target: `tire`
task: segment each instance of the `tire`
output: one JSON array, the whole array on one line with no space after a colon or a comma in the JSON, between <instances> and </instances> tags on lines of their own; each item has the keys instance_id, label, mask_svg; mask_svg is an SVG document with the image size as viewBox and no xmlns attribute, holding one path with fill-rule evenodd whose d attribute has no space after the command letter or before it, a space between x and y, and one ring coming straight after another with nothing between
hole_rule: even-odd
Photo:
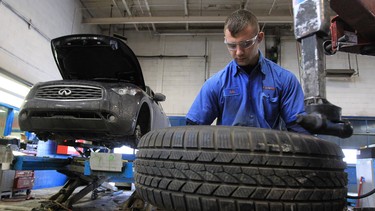
<instances>
[{"instance_id":1,"label":"tire","mask_svg":"<svg viewBox=\"0 0 375 211\"><path fill-rule=\"evenodd\" d=\"M211 126L185 126L183 127L173 127L151 131L143 136L138 146L137 158L134 163L135 169L135 182L136 190L142 199L161 209L168 210L215 211L252 210L261 211L265 210L322 211L340 211L345 209L346 204L347 186L346 163L342 160L344 156L341 149L336 144L324 141L315 137L282 131L255 128L241 127Z\"/></svg>"}]
</instances>

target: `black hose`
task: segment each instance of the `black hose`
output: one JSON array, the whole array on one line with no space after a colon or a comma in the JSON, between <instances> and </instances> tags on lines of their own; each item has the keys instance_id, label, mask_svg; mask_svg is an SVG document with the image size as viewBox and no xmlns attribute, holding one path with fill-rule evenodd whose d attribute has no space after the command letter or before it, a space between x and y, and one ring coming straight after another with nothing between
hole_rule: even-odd
<instances>
[{"instance_id":1,"label":"black hose","mask_svg":"<svg viewBox=\"0 0 375 211\"><path fill-rule=\"evenodd\" d=\"M347 198L350 199L359 199L367 197L375 193L375 189L374 189L369 192L365 194L358 196L349 196L348 194Z\"/></svg>"}]
</instances>

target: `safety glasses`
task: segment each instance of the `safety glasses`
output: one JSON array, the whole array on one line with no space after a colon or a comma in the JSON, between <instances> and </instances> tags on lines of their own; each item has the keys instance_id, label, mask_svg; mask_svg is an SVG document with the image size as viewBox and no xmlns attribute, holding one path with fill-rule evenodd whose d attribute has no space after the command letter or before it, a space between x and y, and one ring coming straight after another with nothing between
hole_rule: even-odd
<instances>
[{"instance_id":1,"label":"safety glasses","mask_svg":"<svg viewBox=\"0 0 375 211\"><path fill-rule=\"evenodd\" d=\"M237 44L241 49L245 49L249 48L255 44L258 34L256 36L248 40L237 42L239 43L228 43L225 38L224 42L227 46L227 48L231 51L233 51L237 49Z\"/></svg>"}]
</instances>

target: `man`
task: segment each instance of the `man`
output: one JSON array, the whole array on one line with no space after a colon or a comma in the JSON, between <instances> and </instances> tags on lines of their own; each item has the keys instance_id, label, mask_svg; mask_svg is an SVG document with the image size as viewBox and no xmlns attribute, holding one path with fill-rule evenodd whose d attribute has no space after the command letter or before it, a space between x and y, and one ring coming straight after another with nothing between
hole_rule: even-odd
<instances>
[{"instance_id":1,"label":"man","mask_svg":"<svg viewBox=\"0 0 375 211\"><path fill-rule=\"evenodd\" d=\"M188 124L210 125L217 117L217 125L245 126L278 129L285 123L287 130L296 132L307 133L303 128L295 123L298 114L304 114L304 95L301 87L295 75L267 59L263 57L262 53L258 49L259 45L264 38L264 33L259 31L259 26L257 18L250 12L246 10L237 10L230 15L225 22L224 31L224 41L233 59L226 67L207 80L204 84L186 116Z\"/></svg>"}]
</instances>

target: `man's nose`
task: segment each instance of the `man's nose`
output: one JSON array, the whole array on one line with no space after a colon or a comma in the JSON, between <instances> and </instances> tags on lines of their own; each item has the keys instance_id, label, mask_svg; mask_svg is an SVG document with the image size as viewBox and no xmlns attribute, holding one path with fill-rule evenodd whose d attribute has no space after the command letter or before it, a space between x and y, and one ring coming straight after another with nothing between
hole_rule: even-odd
<instances>
[{"instance_id":1,"label":"man's nose","mask_svg":"<svg viewBox=\"0 0 375 211\"><path fill-rule=\"evenodd\" d=\"M236 45L236 55L242 55L244 52L242 48L238 45Z\"/></svg>"}]
</instances>

